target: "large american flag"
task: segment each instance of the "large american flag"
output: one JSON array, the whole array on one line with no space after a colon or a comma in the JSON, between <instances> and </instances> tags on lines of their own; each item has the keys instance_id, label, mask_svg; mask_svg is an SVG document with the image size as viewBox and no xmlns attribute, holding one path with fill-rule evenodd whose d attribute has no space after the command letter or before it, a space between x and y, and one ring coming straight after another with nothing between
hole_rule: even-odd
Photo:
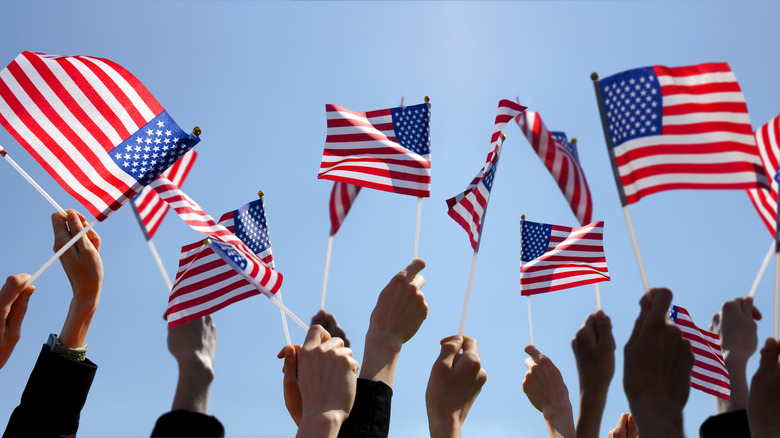
<instances>
[{"instance_id":1,"label":"large american flag","mask_svg":"<svg viewBox=\"0 0 780 438\"><path fill-rule=\"evenodd\" d=\"M151 187L146 186L140 193L133 198L132 206L147 240L152 239L169 209L169 205L159 197ZM197 151L191 150L182 157L161 175L180 188L183 183L197 158Z\"/></svg>"},{"instance_id":2,"label":"large american flag","mask_svg":"<svg viewBox=\"0 0 780 438\"><path fill-rule=\"evenodd\" d=\"M580 165L574 144L570 143L564 132L552 132L547 129L538 113L529 111L524 111L515 118L518 125L529 141L532 147L556 181L559 187L569 204L579 223L583 225L591 222L592 212L592 199L584 172Z\"/></svg>"},{"instance_id":3,"label":"large american flag","mask_svg":"<svg viewBox=\"0 0 780 438\"><path fill-rule=\"evenodd\" d=\"M603 247L603 221L594 222L581 227L572 228L561 226L521 220L521 268L520 279L522 296L561 290L587 284L610 280Z\"/></svg>"},{"instance_id":4,"label":"large american flag","mask_svg":"<svg viewBox=\"0 0 780 438\"><path fill-rule=\"evenodd\" d=\"M198 137L189 135L179 127L141 82L123 68L110 60L85 56L58 56L24 51L0 73L0 122L57 182L80 202L99 220L103 220L175 162L199 141Z\"/></svg>"},{"instance_id":5,"label":"large american flag","mask_svg":"<svg viewBox=\"0 0 780 438\"><path fill-rule=\"evenodd\" d=\"M500 149L503 142L502 133L504 126L526 108L514 102L504 99L499 102L497 114L495 121L486 163L476 176L467 187L465 191L446 201L448 208L448 215L464 228L468 235L472 248L477 251L482 228L482 219L486 210L500 154Z\"/></svg>"},{"instance_id":6,"label":"large american flag","mask_svg":"<svg viewBox=\"0 0 780 438\"><path fill-rule=\"evenodd\" d=\"M335 235L339 229L357 196L360 191L361 187L340 182L335 182L330 196L329 211L331 222L331 235Z\"/></svg>"},{"instance_id":7,"label":"large american flag","mask_svg":"<svg viewBox=\"0 0 780 438\"><path fill-rule=\"evenodd\" d=\"M168 316L169 327L173 327L214 312L240 300L262 293L274 294L280 289L283 278L274 268L270 239L262 198L223 215L219 224L225 227L244 243L249 250L229 245L217 240L210 239L208 245L201 241L182 247L176 279L169 299Z\"/></svg>"},{"instance_id":8,"label":"large american flag","mask_svg":"<svg viewBox=\"0 0 780 438\"><path fill-rule=\"evenodd\" d=\"M778 182L776 176L780 160L780 114L761 127L755 133L755 138L766 174L770 179L771 189L762 188L748 189L747 192L759 215L772 236L775 238L777 215Z\"/></svg>"},{"instance_id":9,"label":"large american flag","mask_svg":"<svg viewBox=\"0 0 780 438\"><path fill-rule=\"evenodd\" d=\"M709 63L692 66L672 68L657 66L629 70L603 79L599 82L605 115L618 173L625 195L623 205L631 204L650 194L673 189L745 189L769 186L756 147L744 97L733 73L727 63Z\"/></svg>"},{"instance_id":10,"label":"large american flag","mask_svg":"<svg viewBox=\"0 0 780 438\"><path fill-rule=\"evenodd\" d=\"M691 373L690 386L728 401L730 396L730 386L729 375L722 355L719 337L718 335L701 329L695 325L691 316L687 310L681 307L672 305L669 310L669 316L677 325L681 331L683 338L689 340L694 358L694 363Z\"/></svg>"},{"instance_id":11,"label":"large american flag","mask_svg":"<svg viewBox=\"0 0 780 438\"><path fill-rule=\"evenodd\" d=\"M431 153L429 133L430 125L430 103L365 112L355 112L337 105L326 104L327 136L318 178L351 184L374 189L420 197L429 197L431 177L430 168Z\"/></svg>"}]
</instances>

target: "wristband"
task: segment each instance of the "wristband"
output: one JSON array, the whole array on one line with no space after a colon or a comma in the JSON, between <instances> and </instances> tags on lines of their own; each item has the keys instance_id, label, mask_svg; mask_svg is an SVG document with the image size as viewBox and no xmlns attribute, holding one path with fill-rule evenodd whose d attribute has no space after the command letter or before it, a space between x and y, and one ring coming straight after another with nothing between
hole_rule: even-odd
<instances>
[{"instance_id":1,"label":"wristband","mask_svg":"<svg viewBox=\"0 0 780 438\"><path fill-rule=\"evenodd\" d=\"M62 345L57 335L52 333L48 337L47 345L51 347L51 351L62 356L75 361L81 362L86 359L87 347L86 343L83 347L75 348L70 348Z\"/></svg>"}]
</instances>

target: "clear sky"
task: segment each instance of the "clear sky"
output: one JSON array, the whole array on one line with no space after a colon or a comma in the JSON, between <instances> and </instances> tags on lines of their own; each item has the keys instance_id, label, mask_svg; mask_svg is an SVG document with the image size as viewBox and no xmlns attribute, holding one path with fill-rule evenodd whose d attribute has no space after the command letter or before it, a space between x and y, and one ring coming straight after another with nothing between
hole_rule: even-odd
<instances>
[{"instance_id":1,"label":"clear sky","mask_svg":"<svg viewBox=\"0 0 780 438\"><path fill-rule=\"evenodd\" d=\"M576 137L594 201L594 220L605 220L605 248L612 281L601 285L603 307L613 322L617 364L602 425L603 436L629 408L622 389L622 350L636 316L642 287L611 171L590 76L595 70L603 77L632 68L656 65L678 66L727 61L739 79L755 129L780 112L780 89L777 85L780 2L517 1L491 2L31 1L4 0L0 5L0 65L5 66L24 50L63 55L89 55L112 59L139 78L186 131L197 124L203 128L198 159L183 189L214 217L238 207L263 190L277 268L285 275L283 294L287 306L307 322L319 307L329 227L327 204L332 182L316 179L325 138L325 103L362 111L422 102L424 96L431 96L432 196L423 202L419 255L427 262L425 293L430 315L416 336L403 347L394 385L391 437L419 437L428 434L423 392L442 337L457 333L472 254L465 232L447 216L444 200L462 191L485 161L498 100L519 95L521 103L540 113L548 128ZM522 394L524 347L529 341L527 305L519 290L519 220L524 213L529 220L571 226L578 225L560 191L515 124L511 124L492 192L465 331L476 339L488 380L465 423L464 437L546 436L543 419ZM105 274L102 299L88 336L89 357L100 366L82 416L79 436L148 436L157 417L170 408L178 370L165 345L166 327L161 317L167 302L167 291L130 208L126 206L95 228L102 237ZM667 286L704 328L724 301L747 293L772 240L743 191L676 191L651 195L630 208L651 286ZM209 411L223 422L229 436L292 437L296 429L283 404L281 362L275 356L285 343L278 310L265 297L256 296L215 313L219 342ZM363 358L363 339L379 290L412 259L416 205L413 197L363 189L334 242L327 305L348 332L357 359ZM0 200L5 249L0 255L1 275L36 271L51 255L50 205L8 165L0 162ZM38 280L16 352L0 373L0 423L4 423L17 402L43 342L62 327L71 291L59 265L55 265ZM586 316L597 308L592 285L532 298L535 344L561 369L577 414L578 382L570 341ZM202 238L171 212L153 240L171 277L182 245ZM5 130L0 129L0 143L62 206L84 209L59 187ZM716 410L713 397L693 389L684 413L687 436L697 436L699 424ZM771 269L756 293L756 304L766 317L759 325L759 338L772 335L772 295ZM292 324L293 342L302 343L304 331ZM751 377L758 363L754 357L747 369Z\"/></svg>"}]
</instances>

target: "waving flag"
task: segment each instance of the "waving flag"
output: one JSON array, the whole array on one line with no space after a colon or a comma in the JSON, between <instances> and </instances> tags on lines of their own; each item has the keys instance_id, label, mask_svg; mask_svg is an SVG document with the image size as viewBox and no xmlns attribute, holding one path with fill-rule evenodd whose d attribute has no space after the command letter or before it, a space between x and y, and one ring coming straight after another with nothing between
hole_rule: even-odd
<instances>
[{"instance_id":1,"label":"waving flag","mask_svg":"<svg viewBox=\"0 0 780 438\"><path fill-rule=\"evenodd\" d=\"M151 187L146 186L140 193L133 198L133 204L134 210L148 241L152 239L169 209L169 205L159 197ZM175 185L180 187L194 164L197 157L197 151L191 150L160 175L170 180Z\"/></svg>"},{"instance_id":2,"label":"waving flag","mask_svg":"<svg viewBox=\"0 0 780 438\"><path fill-rule=\"evenodd\" d=\"M682 337L689 340L694 358L694 363L691 373L690 387L726 400L730 398L730 384L729 375L722 355L719 335L701 329L696 326L687 310L681 307L672 305L669 310L669 316L677 325L681 331Z\"/></svg>"},{"instance_id":3,"label":"waving flag","mask_svg":"<svg viewBox=\"0 0 780 438\"><path fill-rule=\"evenodd\" d=\"M489 151L485 164L468 186L465 191L446 201L448 208L448 215L464 228L468 234L472 248L477 251L482 229L482 219L486 210L500 154L500 149L503 142L502 131L506 124L526 108L509 100L501 100L499 104Z\"/></svg>"},{"instance_id":4,"label":"waving flag","mask_svg":"<svg viewBox=\"0 0 780 438\"><path fill-rule=\"evenodd\" d=\"M262 293L275 294L280 288L284 277L273 268L273 257L262 197L222 216L220 224L236 235L247 247L236 247L211 238L207 244L201 241L182 247L177 276L169 299L168 320L170 328L214 312L240 300Z\"/></svg>"},{"instance_id":5,"label":"waving flag","mask_svg":"<svg viewBox=\"0 0 780 438\"><path fill-rule=\"evenodd\" d=\"M529 295L566 289L587 284L610 280L603 247L603 221L593 222L582 227L572 228L521 220L521 270L520 279L522 295Z\"/></svg>"},{"instance_id":6,"label":"waving flag","mask_svg":"<svg viewBox=\"0 0 780 438\"><path fill-rule=\"evenodd\" d=\"M601 80L598 84L597 93L604 100L599 103L612 147L613 164L616 175L622 185L621 200L624 205L635 203L645 196L662 191L676 189L747 189L768 186L753 134L744 97L733 73L727 63L710 63L693 66L670 68L662 66L647 67L622 72Z\"/></svg>"},{"instance_id":7,"label":"waving flag","mask_svg":"<svg viewBox=\"0 0 780 438\"><path fill-rule=\"evenodd\" d=\"M584 173L580 165L574 145L568 142L565 133L548 131L537 112L526 111L519 114L515 119L518 125L529 141L532 147L556 181L580 224L583 225L591 222L592 210L592 199Z\"/></svg>"},{"instance_id":8,"label":"waving flag","mask_svg":"<svg viewBox=\"0 0 780 438\"><path fill-rule=\"evenodd\" d=\"M0 122L57 182L87 208L97 219L102 221L175 162L198 142L199 138L185 134L140 81L119 65L106 59L83 56L60 56L29 52L23 52L0 73Z\"/></svg>"},{"instance_id":9,"label":"waving flag","mask_svg":"<svg viewBox=\"0 0 780 438\"><path fill-rule=\"evenodd\" d=\"M326 142L318 178L396 193L420 197L430 197L430 164L431 156L429 132L430 120L430 103L365 112L351 111L337 105L326 104L327 128Z\"/></svg>"},{"instance_id":10,"label":"waving flag","mask_svg":"<svg viewBox=\"0 0 780 438\"><path fill-rule=\"evenodd\" d=\"M754 134L765 172L770 179L770 189L763 188L753 189L748 189L747 192L759 215L764 222L772 237L775 237L777 214L778 183L776 177L780 159L780 114L761 127Z\"/></svg>"},{"instance_id":11,"label":"waving flag","mask_svg":"<svg viewBox=\"0 0 780 438\"><path fill-rule=\"evenodd\" d=\"M335 235L339 229L347 214L351 208L352 204L360 191L361 187L350 184L335 182L331 193L329 207L331 223L331 235Z\"/></svg>"}]
</instances>

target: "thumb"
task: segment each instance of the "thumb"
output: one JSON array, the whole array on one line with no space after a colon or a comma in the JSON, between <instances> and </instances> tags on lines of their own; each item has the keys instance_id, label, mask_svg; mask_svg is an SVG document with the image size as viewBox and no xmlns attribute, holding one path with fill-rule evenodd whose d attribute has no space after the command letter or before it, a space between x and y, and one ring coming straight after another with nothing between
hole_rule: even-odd
<instances>
[{"instance_id":1,"label":"thumb","mask_svg":"<svg viewBox=\"0 0 780 438\"><path fill-rule=\"evenodd\" d=\"M437 360L439 362L443 362L452 367L454 360L456 356L460 350L464 342L463 337L458 335L449 337L442 340L442 344L441 352Z\"/></svg>"}]
</instances>

